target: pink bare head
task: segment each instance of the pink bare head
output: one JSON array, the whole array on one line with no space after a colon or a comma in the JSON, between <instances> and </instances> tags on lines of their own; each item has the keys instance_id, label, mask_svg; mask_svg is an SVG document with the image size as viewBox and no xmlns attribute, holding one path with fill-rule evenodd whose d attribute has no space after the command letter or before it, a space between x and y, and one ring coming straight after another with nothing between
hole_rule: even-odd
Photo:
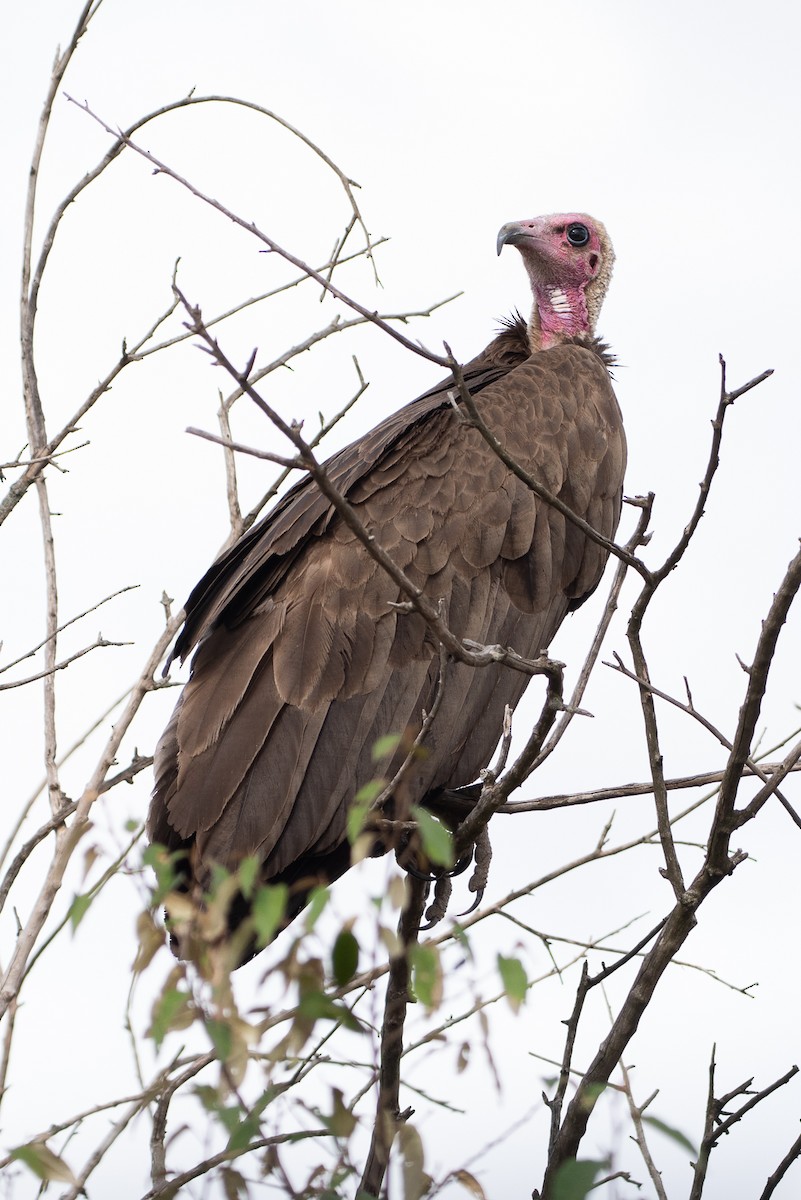
<instances>
[{"instance_id":1,"label":"pink bare head","mask_svg":"<svg viewBox=\"0 0 801 1200\"><path fill-rule=\"evenodd\" d=\"M602 223L582 212L550 215L505 224L498 233L498 253L507 244L516 246L520 252L531 282L535 299L530 330L532 346L535 350L546 349L584 333L593 334L610 279L614 258L612 244Z\"/></svg>"}]
</instances>

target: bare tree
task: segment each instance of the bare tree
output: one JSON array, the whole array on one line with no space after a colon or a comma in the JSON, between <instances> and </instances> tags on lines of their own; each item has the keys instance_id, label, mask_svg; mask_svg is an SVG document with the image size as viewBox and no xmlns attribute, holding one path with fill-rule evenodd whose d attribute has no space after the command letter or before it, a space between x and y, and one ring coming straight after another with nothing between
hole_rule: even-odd
<instances>
[{"instance_id":1,"label":"bare tree","mask_svg":"<svg viewBox=\"0 0 801 1200\"><path fill-rule=\"evenodd\" d=\"M548 983L558 978L573 990L562 1041L545 1047L556 1072L520 1123L548 1114L550 1130L531 1156L523 1190L548 1199L585 1196L595 1186L625 1196L637 1181L614 1144L605 1158L586 1152L588 1125L614 1091L624 1098L632 1137L654 1194L666 1196L651 1133L667 1134L692 1162L686 1195L701 1197L722 1135L745 1136L751 1113L781 1090L797 1118L794 1065L773 1080L749 1078L719 1095L715 1052L709 1065L707 1113L652 1116L652 1097L636 1099L627 1054L668 972L698 970L678 957L716 892L725 893L746 860L749 833L768 809L782 805L794 836L801 821L785 789L801 758L797 729L767 754L759 750L759 716L781 648L780 634L801 583L801 553L785 567L765 564L772 597L743 671L739 718L727 731L695 705L689 682L681 698L659 687L648 664L660 627L652 617L654 599L676 570L692 581L687 555L713 491L728 411L771 372L731 389L721 361L721 385L700 495L671 551L659 561L649 546L653 495L631 499L625 543L610 547L615 562L594 635L567 699L564 666L554 659L522 662L507 648L462 643L367 530L328 477L318 448L365 392L366 380L355 358L351 394L309 435L302 422L285 417L271 393L284 368L333 338L339 342L366 327L455 376L466 412L498 454L505 455L481 420L451 352L426 350L406 328L438 308L382 313L339 282L347 266L374 263L380 240L370 238L352 179L303 133L260 105L231 96L187 96L151 112L122 132L84 101L78 106L112 138L104 157L66 195L40 233L37 190L48 126L74 54L103 0L86 4L68 45L55 62L32 158L26 213L21 288L21 342L27 446L2 465L9 478L0 506L0 523L9 528L37 496L46 623L40 640L0 666L0 687L8 704L23 690L40 689L44 719L37 751L45 777L31 797L13 800L15 817L0 855L0 907L14 913L15 933L2 961L0 1095L9 1104L18 1013L38 986L37 966L124 884L137 900L137 953L125 1013L136 1086L123 1091L103 1077L95 1102L66 1115L49 1112L43 1090L41 1120L0 1164L61 1185L59 1195L76 1198L130 1136L139 1148L146 1127L150 1182L143 1197L167 1197L213 1178L227 1196L253 1195L264 1180L287 1196L379 1196L398 1186L408 1200L453 1188L484 1197L479 1163L492 1144L459 1149L458 1162L439 1170L414 1115L415 1103L432 1104L420 1063L439 1047L458 1050L432 1101L447 1109L460 1099L455 1081L473 1053L486 1055L488 1076L494 1072L492 1020L504 1004L522 1018ZM191 963L173 962L165 949L161 910L166 896L177 919L192 923L199 945L216 945L234 889L252 894L255 935L267 944L282 918L281 888L255 888L252 863L221 881L202 914L181 907L172 863L157 847L141 855L141 821L125 826L120 784L134 782L144 796L152 737L146 710L170 684L159 671L183 618L165 593L163 626L151 647L137 639L140 666L113 704L81 713L82 730L65 752L58 750L74 721L59 705L58 678L130 640L99 635L62 652L60 645L102 607L116 605L128 589L113 589L75 616L61 611L51 480L78 453L118 381L139 363L199 348L222 380L216 430L191 430L223 448L229 542L251 525L294 470L305 469L428 623L441 648L443 689L453 659L481 668L499 658L545 680L538 711L520 728L499 730L499 759L476 786L448 796L448 823L426 814L406 815L402 831L420 838L438 876L432 897L427 882L393 873L382 894L345 915L323 889L268 952L270 970L250 997L224 954L201 954ZM65 421L52 418L38 367L38 300L70 207L123 155L177 185L187 205L201 205L292 268L282 283L208 316L174 270L168 302L122 350ZM340 185L349 212L327 261L314 267L157 157L142 140L143 129L195 107L244 106L300 143ZM452 916L448 867L474 846L477 864L468 888L482 898L490 870L489 837L505 815L597 806L634 795L653 798L644 829L614 842L607 816L595 845L465 914ZM611 668L640 701L648 775L609 786L517 799L550 757L581 754L585 694L595 672ZM642 847L657 848L670 899L644 923L635 892L624 922L589 941L534 928L519 903L558 881L579 882L609 862L625 882L627 865ZM242 354L238 320L256 308L269 314L291 291L306 289L335 307L335 315L278 355ZM683 778L666 775L662 724L672 710L710 738L710 769ZM383 821L382 804L398 780L383 777L378 747L375 787L353 804L353 858L362 855L365 820ZM454 990L450 970L460 956L471 966L495 944L483 930L513 927L520 949L495 953L462 990ZM282 468L248 508L239 492L242 456ZM776 1194L801 1153L801 1141L788 1133L782 1160L764 1162L764 1198ZM630 594L626 655L602 649L623 594ZM600 1037L587 1009L603 992L606 1027ZM75 757L81 761L82 786L66 788L64 769ZM531 945L547 949L548 969L532 972ZM559 503L511 461L507 462L546 503Z\"/></svg>"}]
</instances>

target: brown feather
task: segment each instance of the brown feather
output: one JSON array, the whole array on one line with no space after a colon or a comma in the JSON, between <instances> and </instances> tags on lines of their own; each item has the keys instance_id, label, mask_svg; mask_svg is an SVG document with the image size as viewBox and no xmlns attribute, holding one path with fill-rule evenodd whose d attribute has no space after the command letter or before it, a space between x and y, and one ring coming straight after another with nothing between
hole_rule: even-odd
<instances>
[{"instance_id":1,"label":"brown feather","mask_svg":"<svg viewBox=\"0 0 801 1200\"><path fill-rule=\"evenodd\" d=\"M246 854L260 857L262 881L285 879L296 888L295 912L312 879L333 879L347 867L346 815L356 793L377 771L371 748L386 733L415 735L436 694L439 665L437 642L418 613L399 613L391 605L404 598L307 476L211 568L192 593L175 653L183 657L197 644L192 676L156 752L156 785L148 823L150 837L189 852L186 886L205 888L214 862L234 869ZM452 377L392 416L329 461L326 470L371 533L435 605L442 599L449 627L459 637L511 646L526 657L546 649L564 616L597 586L607 554L560 514L537 498L489 449L477 429L454 412ZM483 419L521 466L606 536L613 537L620 511L626 444L602 346L589 336L532 355L527 326L518 316L463 372ZM520 699L529 677L496 664L480 670L451 662L440 709L420 754L403 780L404 797L413 802L472 781L493 755L506 706ZM405 743L381 769L390 777L405 758ZM247 913L242 901L232 920Z\"/></svg>"}]
</instances>

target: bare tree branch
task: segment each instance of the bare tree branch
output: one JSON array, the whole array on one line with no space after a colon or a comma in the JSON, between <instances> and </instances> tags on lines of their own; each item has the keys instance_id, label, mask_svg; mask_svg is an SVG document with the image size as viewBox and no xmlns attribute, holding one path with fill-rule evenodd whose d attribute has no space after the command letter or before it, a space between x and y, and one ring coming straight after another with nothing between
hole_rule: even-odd
<instances>
[{"instance_id":1,"label":"bare tree branch","mask_svg":"<svg viewBox=\"0 0 801 1200\"><path fill-rule=\"evenodd\" d=\"M398 926L399 952L391 957L381 1040L381 1061L377 1109L370 1149L359 1189L367 1196L378 1199L389 1160L390 1152L399 1124L407 1117L399 1111L400 1067L403 1034L411 974L410 948L416 943L425 902L426 886L419 880L409 877L407 900Z\"/></svg>"}]
</instances>

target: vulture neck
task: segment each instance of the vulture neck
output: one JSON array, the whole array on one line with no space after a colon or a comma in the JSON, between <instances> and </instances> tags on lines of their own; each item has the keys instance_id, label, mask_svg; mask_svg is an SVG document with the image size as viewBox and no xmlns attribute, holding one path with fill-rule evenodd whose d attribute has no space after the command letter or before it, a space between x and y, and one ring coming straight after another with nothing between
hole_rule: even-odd
<instances>
[{"instance_id":1,"label":"vulture neck","mask_svg":"<svg viewBox=\"0 0 801 1200\"><path fill-rule=\"evenodd\" d=\"M587 294L584 286L562 286L536 281L533 285L535 300L529 325L529 340L532 352L547 350L584 334L593 336L601 300Z\"/></svg>"}]
</instances>

